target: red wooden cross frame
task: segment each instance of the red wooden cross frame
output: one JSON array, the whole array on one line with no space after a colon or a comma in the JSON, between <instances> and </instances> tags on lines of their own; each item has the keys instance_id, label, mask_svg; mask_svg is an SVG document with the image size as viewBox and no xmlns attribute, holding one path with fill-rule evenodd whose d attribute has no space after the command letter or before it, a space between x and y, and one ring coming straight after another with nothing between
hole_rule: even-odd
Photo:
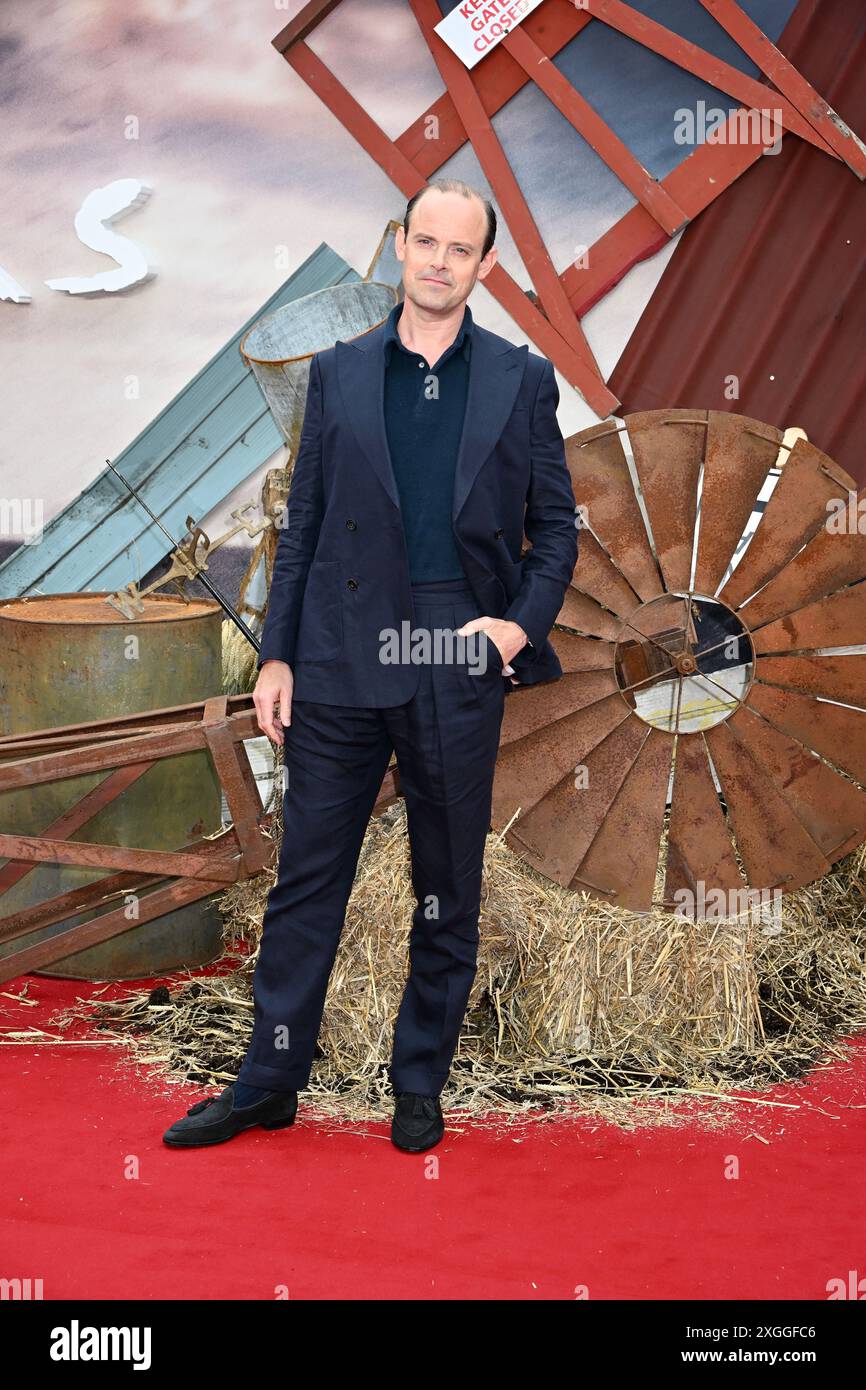
<instances>
[{"instance_id":1,"label":"red wooden cross frame","mask_svg":"<svg viewBox=\"0 0 866 1390\"><path fill-rule=\"evenodd\" d=\"M583 332L580 320L637 263L655 253L762 155L761 143L737 139L741 112L733 112L719 141L701 145L662 180L656 180L550 60L595 18L725 92L744 108L777 113L783 128L842 161L860 178L866 178L866 147L733 0L698 0L776 87L751 78L618 0L545 0L474 68L468 70L434 30L442 15L436 0L408 0L447 91L392 141L306 43L306 39L341 0L311 0L273 40L273 44L408 199L469 140L533 283L532 299L498 262L484 283L519 326L602 418L614 413L621 404L608 388ZM633 194L637 203L573 263L558 273L492 124L492 117L531 79ZM427 138L433 121L439 139Z\"/></svg>"}]
</instances>

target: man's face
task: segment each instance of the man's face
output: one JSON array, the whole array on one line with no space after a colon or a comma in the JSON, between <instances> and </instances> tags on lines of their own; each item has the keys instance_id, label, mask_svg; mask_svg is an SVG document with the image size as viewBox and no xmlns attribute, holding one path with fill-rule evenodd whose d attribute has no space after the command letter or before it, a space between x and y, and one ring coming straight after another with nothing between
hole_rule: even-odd
<instances>
[{"instance_id":1,"label":"man's face","mask_svg":"<svg viewBox=\"0 0 866 1390\"><path fill-rule=\"evenodd\" d=\"M466 300L478 279L484 279L496 261L496 250L492 247L482 262L481 255L486 234L486 215L480 200L433 189L423 195L412 211L408 236L404 236L403 227L398 228L395 239L396 255L404 263L403 282L405 296L421 308L433 311L449 311Z\"/></svg>"}]
</instances>

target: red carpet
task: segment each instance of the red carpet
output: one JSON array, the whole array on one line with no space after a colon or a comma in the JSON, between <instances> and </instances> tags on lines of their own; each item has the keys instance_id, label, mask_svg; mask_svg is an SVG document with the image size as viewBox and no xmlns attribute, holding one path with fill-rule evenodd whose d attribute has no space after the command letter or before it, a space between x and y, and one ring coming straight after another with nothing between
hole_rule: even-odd
<instances>
[{"instance_id":1,"label":"red carpet","mask_svg":"<svg viewBox=\"0 0 866 1390\"><path fill-rule=\"evenodd\" d=\"M828 1280L866 1274L862 1183L866 1160L866 1037L851 1039L849 1057L799 1083L760 1093L777 1107L743 1103L725 1130L705 1131L689 1117L714 1101L681 1103L679 1127L624 1131L599 1121L553 1122L508 1131L448 1119L445 1140L428 1155L402 1155L389 1142L387 1124L348 1126L310 1121L301 1110L293 1128L268 1134L258 1129L212 1149L177 1153L161 1143L162 1131L208 1089L170 1087L155 1073L134 1072L122 1047L102 1045L11 1045L13 1030L45 1026L51 1011L95 989L124 992L129 988L29 976L33 1008L12 1002L24 980L7 985L0 1001L0 1036L6 1139L2 1147L2 1276L42 1278L45 1298L273 1299L281 1285L293 1299L571 1299L582 1285L593 1299L826 1299ZM739 1160L739 1179L725 1178L732 1154ZM439 1177L424 1176L436 1157Z\"/></svg>"}]
</instances>

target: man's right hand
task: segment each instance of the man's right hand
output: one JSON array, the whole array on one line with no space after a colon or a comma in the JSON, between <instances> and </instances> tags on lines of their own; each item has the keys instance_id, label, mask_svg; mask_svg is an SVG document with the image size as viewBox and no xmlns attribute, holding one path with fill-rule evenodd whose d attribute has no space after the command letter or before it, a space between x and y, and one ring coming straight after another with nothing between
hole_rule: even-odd
<instances>
[{"instance_id":1,"label":"man's right hand","mask_svg":"<svg viewBox=\"0 0 866 1390\"><path fill-rule=\"evenodd\" d=\"M263 663L253 695L259 726L263 733L279 745L285 741L281 726L288 726L291 721L291 707L293 688L293 672L288 664L279 660L271 659ZM274 708L279 705L279 723L275 722Z\"/></svg>"}]
</instances>

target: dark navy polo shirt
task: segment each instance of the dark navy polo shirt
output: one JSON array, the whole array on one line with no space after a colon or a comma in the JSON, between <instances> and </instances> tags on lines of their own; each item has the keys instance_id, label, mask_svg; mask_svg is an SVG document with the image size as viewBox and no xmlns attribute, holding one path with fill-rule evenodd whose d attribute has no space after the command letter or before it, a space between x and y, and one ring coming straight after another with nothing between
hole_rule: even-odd
<instances>
[{"instance_id":1,"label":"dark navy polo shirt","mask_svg":"<svg viewBox=\"0 0 866 1390\"><path fill-rule=\"evenodd\" d=\"M384 409L386 432L402 513L412 583L466 578L452 530L453 493L457 455L466 411L473 319L467 303L459 333L435 364L429 365L421 353L406 348L399 336L396 325L404 307L402 301L393 307L386 322L384 340L385 368Z\"/></svg>"}]
</instances>

